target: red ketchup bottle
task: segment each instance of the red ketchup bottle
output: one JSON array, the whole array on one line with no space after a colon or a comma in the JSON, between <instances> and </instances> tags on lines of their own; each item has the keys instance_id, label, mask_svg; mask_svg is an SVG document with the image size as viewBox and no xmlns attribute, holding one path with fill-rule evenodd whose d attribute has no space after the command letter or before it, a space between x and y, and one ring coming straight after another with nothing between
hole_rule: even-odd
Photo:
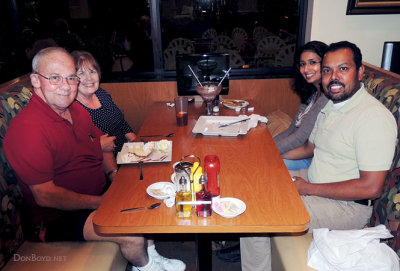
<instances>
[{"instance_id":1,"label":"red ketchup bottle","mask_svg":"<svg viewBox=\"0 0 400 271\"><path fill-rule=\"evenodd\" d=\"M219 178L220 166L220 162L218 156L214 155L207 155L204 160L205 165L204 168L206 174L207 180L207 191L211 192L213 198L218 198L220 197Z\"/></svg>"}]
</instances>

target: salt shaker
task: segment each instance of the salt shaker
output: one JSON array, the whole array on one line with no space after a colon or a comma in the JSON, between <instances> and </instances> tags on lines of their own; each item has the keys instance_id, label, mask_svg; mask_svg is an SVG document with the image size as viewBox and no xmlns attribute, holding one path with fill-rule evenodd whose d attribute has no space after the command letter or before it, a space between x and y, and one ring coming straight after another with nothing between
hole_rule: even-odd
<instances>
[{"instance_id":1,"label":"salt shaker","mask_svg":"<svg viewBox=\"0 0 400 271\"><path fill-rule=\"evenodd\" d=\"M176 163L174 167L175 177L174 182L175 180L175 184L178 188L179 184L179 182L182 176L187 180L187 185L189 190L190 188L190 181L189 183L190 178L189 173L190 175L190 169L192 168L193 164L193 163L186 161L182 161L184 162L180 162Z\"/></svg>"}]
</instances>

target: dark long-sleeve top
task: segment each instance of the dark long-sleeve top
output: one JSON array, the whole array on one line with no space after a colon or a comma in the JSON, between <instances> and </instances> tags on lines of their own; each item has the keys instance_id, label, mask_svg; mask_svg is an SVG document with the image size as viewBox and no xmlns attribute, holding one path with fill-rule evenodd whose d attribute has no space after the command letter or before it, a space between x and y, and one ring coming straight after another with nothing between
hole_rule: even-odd
<instances>
[{"instance_id":1,"label":"dark long-sleeve top","mask_svg":"<svg viewBox=\"0 0 400 271\"><path fill-rule=\"evenodd\" d=\"M126 121L125 121L123 113L113 101L111 95L101 88L99 88L95 93L101 104L101 107L97 109L92 109L87 107L81 103L91 116L94 124L105 134L107 134L110 136L117 136L114 142L116 146L114 150L114 155L121 150L123 145L126 141L125 133L134 132Z\"/></svg>"},{"instance_id":2,"label":"dark long-sleeve top","mask_svg":"<svg viewBox=\"0 0 400 271\"><path fill-rule=\"evenodd\" d=\"M303 118L299 127L295 125L297 117L307 108L307 104L301 104L297 113L290 126L284 131L274 137L274 140L281 154L283 154L304 144L308 139L311 133L317 118L317 116L321 110L328 102L328 98L322 93L312 106L308 112ZM309 104L314 97L314 95L312 95L307 102Z\"/></svg>"}]
</instances>

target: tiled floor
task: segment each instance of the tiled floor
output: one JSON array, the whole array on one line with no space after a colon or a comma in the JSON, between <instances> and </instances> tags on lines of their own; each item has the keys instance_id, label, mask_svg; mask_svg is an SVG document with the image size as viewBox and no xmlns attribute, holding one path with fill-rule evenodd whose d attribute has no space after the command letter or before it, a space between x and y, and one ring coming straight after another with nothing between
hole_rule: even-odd
<instances>
[{"instance_id":1,"label":"tiled floor","mask_svg":"<svg viewBox=\"0 0 400 271\"><path fill-rule=\"evenodd\" d=\"M171 234L169 235L161 235L155 236L156 244L156 248L159 253L164 256L170 258L175 258L184 261L187 267L185 271L196 271L196 262L195 239L194 235L190 234ZM233 271L240 271L241 267L240 262L233 263L225 262L220 260L216 257L215 252L213 252L212 265L212 271L222 271L226 270ZM226 245L231 245L238 242L237 237L225 235L226 236L220 236L222 240L228 240Z\"/></svg>"}]
</instances>

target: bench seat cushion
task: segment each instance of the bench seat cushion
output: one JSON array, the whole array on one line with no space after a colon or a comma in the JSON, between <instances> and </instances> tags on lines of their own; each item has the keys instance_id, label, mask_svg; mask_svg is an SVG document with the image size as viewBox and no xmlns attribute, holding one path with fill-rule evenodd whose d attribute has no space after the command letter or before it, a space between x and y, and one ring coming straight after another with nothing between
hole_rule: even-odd
<instances>
[{"instance_id":1,"label":"bench seat cushion","mask_svg":"<svg viewBox=\"0 0 400 271\"><path fill-rule=\"evenodd\" d=\"M400 256L400 190L400 167L390 172L389 172L388 177L385 183L382 195L379 199L375 201L373 212L370 223L370 226L376 226L383 223L394 237L384 241L390 247Z\"/></svg>"},{"instance_id":2,"label":"bench seat cushion","mask_svg":"<svg viewBox=\"0 0 400 271\"><path fill-rule=\"evenodd\" d=\"M272 270L277 271L311 271L316 270L312 268L307 266L307 255L309 246L312 240L312 234L307 233L305 234L297 235L293 234L283 235L276 234L271 236L271 252Z\"/></svg>"},{"instance_id":3,"label":"bench seat cushion","mask_svg":"<svg viewBox=\"0 0 400 271\"><path fill-rule=\"evenodd\" d=\"M279 110L277 110L267 115L268 123L267 122L267 127L272 137L274 137L287 129L290 125L292 121L291 117L285 113Z\"/></svg>"},{"instance_id":4,"label":"bench seat cushion","mask_svg":"<svg viewBox=\"0 0 400 271\"><path fill-rule=\"evenodd\" d=\"M118 245L111 242L50 242L46 243L25 241L22 245L6 264L4 271L54 271L69 271L71 270L78 271L126 270L127 261L122 256Z\"/></svg>"}]
</instances>

